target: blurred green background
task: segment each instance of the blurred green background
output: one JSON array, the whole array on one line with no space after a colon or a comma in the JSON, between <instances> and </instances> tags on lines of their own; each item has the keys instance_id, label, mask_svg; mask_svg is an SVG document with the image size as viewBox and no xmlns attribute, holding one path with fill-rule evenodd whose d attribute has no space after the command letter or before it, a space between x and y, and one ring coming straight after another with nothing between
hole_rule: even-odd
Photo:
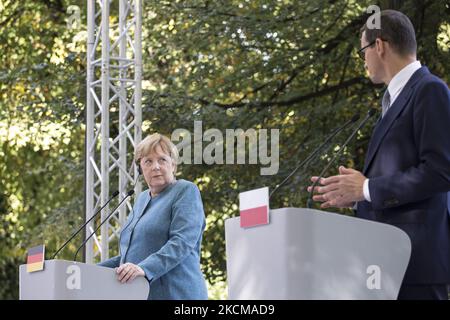
<instances>
[{"instance_id":1,"label":"blurred green background","mask_svg":"<svg viewBox=\"0 0 450 320\"><path fill-rule=\"evenodd\" d=\"M143 134L158 132L169 135L177 128L186 128L192 132L194 120L203 120L203 130L216 127L224 132L226 128L280 129L280 170L276 176L260 176L260 165L180 165L179 176L197 183L202 193L207 221L203 244L202 267L208 281L210 299L226 298L226 269L224 235L224 220L238 214L238 192L264 186L274 187L334 128L348 119L357 111L365 112L370 106L379 109L380 94L384 87L371 84L356 53L359 46L360 28L367 18L366 9L370 4L401 10L410 17L416 29L418 45L418 59L449 84L450 64L450 7L447 1L401 0L382 1L308 0L153 1L144 0L143 21ZM84 158L86 82L86 1L0 0L0 299L18 299L18 265L26 262L26 248L45 242L47 252L53 253L84 220ZM323 156L295 176L271 201L271 207L304 206L309 175L318 173L345 137L341 135ZM369 123L343 153L340 163L361 170L372 127ZM70 24L70 5L80 8L80 24ZM58 258L72 259L76 246L72 243ZM111 123L117 123L117 112L112 112ZM111 23L116 22L119 17L111 15ZM337 164L329 173L336 173ZM344 209L341 214L352 214Z\"/></svg>"}]
</instances>

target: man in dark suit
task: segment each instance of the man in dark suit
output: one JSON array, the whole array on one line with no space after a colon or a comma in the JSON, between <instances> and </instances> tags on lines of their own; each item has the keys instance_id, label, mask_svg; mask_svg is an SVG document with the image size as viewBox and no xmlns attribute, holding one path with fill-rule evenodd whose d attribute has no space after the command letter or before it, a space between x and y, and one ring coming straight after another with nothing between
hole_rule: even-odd
<instances>
[{"instance_id":1,"label":"man in dark suit","mask_svg":"<svg viewBox=\"0 0 450 320\"><path fill-rule=\"evenodd\" d=\"M448 299L447 285L450 281L450 99L450 92L447 85L416 60L416 44L414 28L409 19L402 13L392 10L381 11L381 29L369 29L366 24L362 29L360 54L363 59L371 80L375 83L383 83L387 85L382 101L382 114L373 131L362 172L340 166L338 175L321 179L313 200L322 202L321 208L357 206L356 216L396 226L406 232L411 239L412 247L411 258L397 299ZM315 183L317 177L310 178Z\"/></svg>"}]
</instances>

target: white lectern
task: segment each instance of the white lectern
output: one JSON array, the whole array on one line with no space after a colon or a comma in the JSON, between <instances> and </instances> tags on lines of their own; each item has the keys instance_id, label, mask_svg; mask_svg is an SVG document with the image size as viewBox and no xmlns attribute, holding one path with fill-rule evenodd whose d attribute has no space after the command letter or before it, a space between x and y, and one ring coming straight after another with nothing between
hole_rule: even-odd
<instances>
[{"instance_id":1,"label":"white lectern","mask_svg":"<svg viewBox=\"0 0 450 320\"><path fill-rule=\"evenodd\" d=\"M44 270L30 273L26 272L26 265L21 265L19 271L19 295L21 300L142 300L147 299L149 291L149 283L145 278L141 277L136 278L130 283L121 284L117 279L114 269L88 264L70 261L60 260L46 260L44 266Z\"/></svg>"},{"instance_id":2,"label":"white lectern","mask_svg":"<svg viewBox=\"0 0 450 320\"><path fill-rule=\"evenodd\" d=\"M240 228L239 217L227 219L225 224L226 238L227 274L229 294L229 299L396 299L409 261L411 250L410 240L406 233L394 226L342 215L312 209L284 208L270 211L270 224L248 228Z\"/></svg>"}]
</instances>

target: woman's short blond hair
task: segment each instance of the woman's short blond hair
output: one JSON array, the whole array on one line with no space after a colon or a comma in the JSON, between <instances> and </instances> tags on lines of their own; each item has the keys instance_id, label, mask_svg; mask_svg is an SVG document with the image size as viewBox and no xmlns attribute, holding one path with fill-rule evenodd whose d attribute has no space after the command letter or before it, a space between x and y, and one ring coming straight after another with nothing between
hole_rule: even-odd
<instances>
[{"instance_id":1,"label":"woman's short blond hair","mask_svg":"<svg viewBox=\"0 0 450 320\"><path fill-rule=\"evenodd\" d=\"M139 164L141 159L146 156L155 151L158 146L160 146L163 152L169 156L173 160L176 171L176 167L178 159L178 151L176 147L169 138L165 136L158 133L153 134L149 135L138 144L136 148L134 157L137 164Z\"/></svg>"}]
</instances>

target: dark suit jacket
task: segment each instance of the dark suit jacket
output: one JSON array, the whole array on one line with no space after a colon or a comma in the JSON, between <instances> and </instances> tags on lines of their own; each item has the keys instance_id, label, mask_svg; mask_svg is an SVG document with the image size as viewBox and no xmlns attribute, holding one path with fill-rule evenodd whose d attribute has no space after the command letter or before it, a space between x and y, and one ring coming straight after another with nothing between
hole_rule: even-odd
<instances>
[{"instance_id":1,"label":"dark suit jacket","mask_svg":"<svg viewBox=\"0 0 450 320\"><path fill-rule=\"evenodd\" d=\"M412 245L412 253L403 284L425 284L450 283L450 129L450 91L444 82L430 73L426 67L421 67L412 76L384 117L378 121L373 132L366 157L363 173L369 178L369 189L372 202L363 201L358 203L356 216L393 225L403 230L409 235Z\"/></svg>"}]
</instances>

